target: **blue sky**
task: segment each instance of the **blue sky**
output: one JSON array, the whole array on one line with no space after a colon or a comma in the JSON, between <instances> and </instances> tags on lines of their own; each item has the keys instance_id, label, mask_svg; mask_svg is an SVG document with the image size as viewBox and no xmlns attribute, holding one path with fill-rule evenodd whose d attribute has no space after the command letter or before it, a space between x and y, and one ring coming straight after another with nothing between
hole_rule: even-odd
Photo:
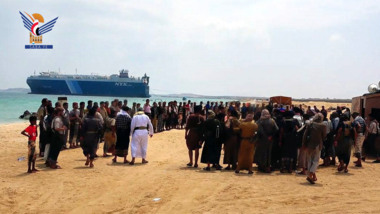
<instances>
[{"instance_id":1,"label":"blue sky","mask_svg":"<svg viewBox=\"0 0 380 214\"><path fill-rule=\"evenodd\" d=\"M140 76L146 73L151 77L150 87L152 93L158 94L177 93L192 93L209 95L264 96L284 95L299 98L317 97L322 98L350 98L367 92L367 85L380 82L380 1L341 1L337 0L325 1L285 0L273 1L223 0L201 1L128 1L6 1L2 0L0 10L0 17L3 22L0 44L0 88L27 87L26 78L35 72L53 70L68 74L78 73L89 74L94 73L108 75L116 73L123 68L129 69L132 76ZM28 32L23 25L19 12L39 13L48 21L58 16L59 18L53 30L43 36L43 44L54 44L54 50L27 50L23 47L29 42Z\"/></svg>"}]
</instances>

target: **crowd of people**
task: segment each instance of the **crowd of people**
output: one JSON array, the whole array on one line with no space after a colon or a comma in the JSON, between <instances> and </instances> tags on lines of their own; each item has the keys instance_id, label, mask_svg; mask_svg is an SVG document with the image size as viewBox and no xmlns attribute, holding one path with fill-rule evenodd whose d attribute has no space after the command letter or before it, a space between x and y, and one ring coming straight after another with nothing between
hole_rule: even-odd
<instances>
[{"instance_id":1,"label":"crowd of people","mask_svg":"<svg viewBox=\"0 0 380 214\"><path fill-rule=\"evenodd\" d=\"M39 136L39 156L44 157L46 166L55 169L61 168L58 164L58 157L61 150L81 147L86 158L85 166L94 167L93 160L98 157L97 152L99 147L99 143L104 142L103 151L103 156L114 155L113 162L117 162L117 157L124 157L124 163L134 164L136 158L142 158L142 163L149 163L146 159L146 155L148 136L152 137L154 132L153 126L151 122L149 100L143 110L140 104L133 104L132 108L127 107L127 101L121 102L116 99L112 101L110 107L108 102L102 102L98 103L90 100L87 103L87 107L85 102L72 102L72 110L69 110L69 106L67 102L56 102L54 106L50 100L43 98L37 113L37 117L33 116L29 117L30 125L21 133L28 137L28 144L29 148L28 159L28 173L39 171L35 167L35 161L37 156L36 149L36 139ZM132 158L131 162L127 161L128 149L130 145ZM39 126L39 134L37 132L37 126Z\"/></svg>"},{"instance_id":2,"label":"crowd of people","mask_svg":"<svg viewBox=\"0 0 380 214\"><path fill-rule=\"evenodd\" d=\"M148 136L152 137L154 133L175 129L185 129L185 137L189 158L188 167L198 167L199 149L203 147L200 163L208 164L203 170L209 171L213 169L220 170L224 168L220 165L222 150L224 155L222 161L225 170L235 170L236 174L243 170L248 170L249 175L253 173L253 163L257 163L259 171L269 173L277 169L282 173L291 173L295 171L300 174L307 174L307 180L311 183L317 182L316 171L320 158L324 159L322 166L336 165L336 156L339 162L337 170L347 173L351 155L351 149L354 144L356 161L354 166L362 168L362 161L366 159L365 152L373 143L379 132L379 124L371 113L369 122L365 121L357 112L351 114L350 109L338 107L330 113L322 106L321 110L309 107L305 110L303 106L268 104L254 105L250 103L230 102L202 102L198 104L194 102L153 102L152 106L148 98L144 104L134 103L129 108L127 100L121 101L117 99L113 100L110 105L108 101L96 102L90 101L77 103L73 101L71 111L67 102L62 104L58 102L53 106L51 101L44 98L37 113L37 117L30 116L30 126L21 133L29 138L28 172L34 172L39 171L35 168L36 152L37 126L39 126L39 156L45 159L46 166L55 169L62 168L57 164L60 150L81 147L86 158L85 165L93 168L100 142L104 142L103 151L103 156L114 155L113 162L117 162L117 157L122 157L124 163L134 164L136 158L142 158L142 163L149 163L146 159ZM130 148L132 157L131 161L126 160ZM380 163L380 155L377 155L376 163Z\"/></svg>"},{"instance_id":3,"label":"crowd of people","mask_svg":"<svg viewBox=\"0 0 380 214\"><path fill-rule=\"evenodd\" d=\"M277 169L282 173L291 173L295 171L299 174L307 175L307 180L313 184L317 181L316 170L319 164L319 158L323 159L323 166L336 165L336 158L338 158L338 171L347 173L351 155L352 146L354 146L354 154L356 158L355 167L362 167L362 162L366 157L366 151L373 151L374 142L379 133L379 124L372 113L367 123L357 112L351 114L350 108L338 107L329 114L323 105L320 111L315 105L312 109L309 105L305 111L300 104L300 107L279 105L273 104L252 106L248 103L243 103L241 107L239 102L213 105L208 103L204 106L195 106L194 111L187 119L185 137L189 153L189 160L188 167L198 167L199 149L203 147L201 158L201 163L207 164L204 170L209 171L213 168L220 171L223 167L219 164L222 150L224 154L222 162L226 165L225 170L234 170L238 173L242 170L248 170L249 175L253 173L252 163L256 163L260 172L269 173ZM380 163L379 152L377 152L377 159L373 162Z\"/></svg>"}]
</instances>

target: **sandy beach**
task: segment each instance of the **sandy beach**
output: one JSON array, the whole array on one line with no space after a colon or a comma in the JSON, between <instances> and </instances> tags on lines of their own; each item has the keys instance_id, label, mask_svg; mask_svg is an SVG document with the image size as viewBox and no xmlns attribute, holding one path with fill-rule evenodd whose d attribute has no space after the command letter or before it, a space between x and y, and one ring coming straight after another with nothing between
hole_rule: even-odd
<instances>
[{"instance_id":1,"label":"sandy beach","mask_svg":"<svg viewBox=\"0 0 380 214\"><path fill-rule=\"evenodd\" d=\"M7 213L305 213L309 212L320 213L380 213L380 206L377 202L380 189L377 178L380 172L380 165L374 164L370 161L365 162L362 169L355 168L352 163L347 174L337 172L335 167L319 168L317 172L318 180L317 184L311 185L306 181L305 177L293 174L282 174L277 171L270 174L258 173L256 167L254 175L248 175L246 171L236 174L231 171L216 171L206 172L201 169L206 165L200 164L200 168L191 168L185 167L188 159L184 136L184 130L173 130L157 134L150 139L147 158L150 162L145 165L140 164L141 159L133 166L122 164L120 158L118 163L112 165L111 157L99 157L95 162L95 167L91 169L84 166L85 159L80 148L62 151L58 160L63 169L54 170L44 167L43 160L38 159L37 166L41 171L37 173L27 174L26 160L18 162L17 157L26 157L27 151L27 140L24 136L20 135L20 131L27 126L28 122L1 125L0 134L2 140L0 144L3 150L0 160L0 213Z\"/></svg>"}]
</instances>

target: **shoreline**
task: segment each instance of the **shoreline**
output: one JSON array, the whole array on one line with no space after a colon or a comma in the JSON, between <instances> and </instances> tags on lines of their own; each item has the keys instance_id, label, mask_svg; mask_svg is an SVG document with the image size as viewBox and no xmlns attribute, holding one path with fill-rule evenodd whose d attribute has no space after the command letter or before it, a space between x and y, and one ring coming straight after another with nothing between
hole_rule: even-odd
<instances>
[{"instance_id":1,"label":"shoreline","mask_svg":"<svg viewBox=\"0 0 380 214\"><path fill-rule=\"evenodd\" d=\"M26 124L24 123L29 124L29 120L24 120L26 121L22 121L8 122L3 122L5 123L0 122L0 126L6 126L9 125L7 126L11 125Z\"/></svg>"}]
</instances>

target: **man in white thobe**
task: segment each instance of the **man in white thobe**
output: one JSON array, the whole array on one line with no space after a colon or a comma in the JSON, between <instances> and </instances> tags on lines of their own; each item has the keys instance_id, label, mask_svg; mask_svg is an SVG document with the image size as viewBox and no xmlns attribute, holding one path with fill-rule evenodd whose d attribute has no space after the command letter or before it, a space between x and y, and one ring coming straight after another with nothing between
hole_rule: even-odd
<instances>
[{"instance_id":1,"label":"man in white thobe","mask_svg":"<svg viewBox=\"0 0 380 214\"><path fill-rule=\"evenodd\" d=\"M132 160L129 165L133 165L135 161L135 158L142 158L142 163L149 163L146 159L147 148L148 144L148 134L151 138L153 135L153 127L151 122L148 116L144 113L142 108L139 108L138 111L133 117L131 124L131 137L132 135L131 146Z\"/></svg>"}]
</instances>

